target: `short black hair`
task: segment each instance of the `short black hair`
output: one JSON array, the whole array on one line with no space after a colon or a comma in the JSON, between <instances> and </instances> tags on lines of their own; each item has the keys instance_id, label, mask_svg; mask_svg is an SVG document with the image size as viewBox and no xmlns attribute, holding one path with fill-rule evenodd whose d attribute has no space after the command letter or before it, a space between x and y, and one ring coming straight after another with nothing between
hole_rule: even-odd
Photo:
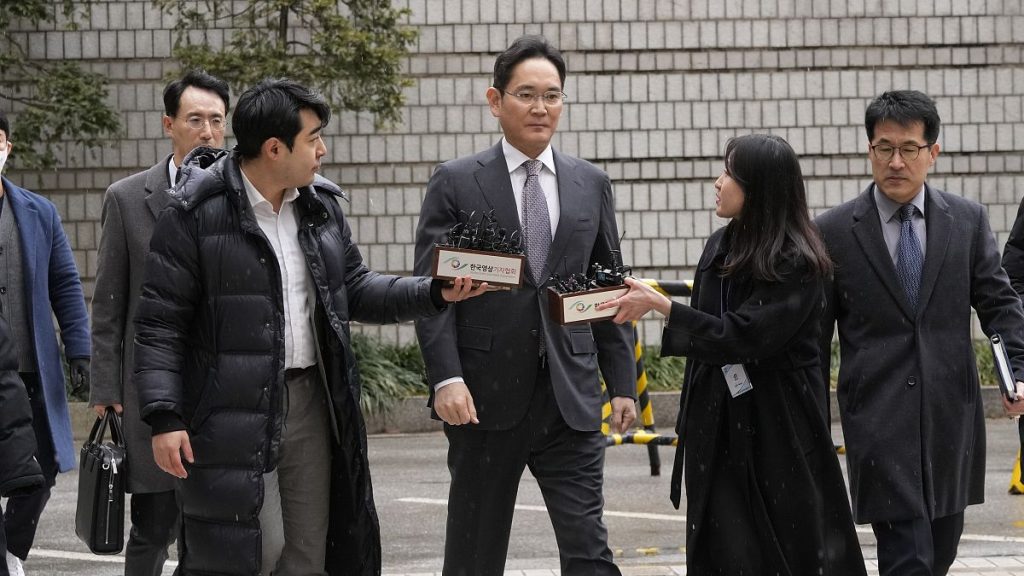
<instances>
[{"instance_id":1,"label":"short black hair","mask_svg":"<svg viewBox=\"0 0 1024 576\"><path fill-rule=\"evenodd\" d=\"M922 92L914 90L895 90L885 92L873 100L869 105L865 114L865 126L869 142L873 140L875 128L880 123L886 121L892 121L906 128L917 122L924 123L924 135L927 145L935 144L939 135L941 121L934 101Z\"/></svg>"},{"instance_id":2,"label":"short black hair","mask_svg":"<svg viewBox=\"0 0 1024 576\"><path fill-rule=\"evenodd\" d=\"M5 113L0 110L0 132L3 132L8 140L10 139L11 135L10 128L10 124Z\"/></svg>"},{"instance_id":3,"label":"short black hair","mask_svg":"<svg viewBox=\"0 0 1024 576\"><path fill-rule=\"evenodd\" d=\"M561 53L542 36L538 35L526 35L518 38L504 51L498 56L494 64L492 87L504 91L507 87L515 67L524 60L535 58L544 58L551 62L557 69L563 89L565 84L566 72L566 65Z\"/></svg>"},{"instance_id":4,"label":"short black hair","mask_svg":"<svg viewBox=\"0 0 1024 576\"><path fill-rule=\"evenodd\" d=\"M166 86L163 93L163 99L166 116L176 117L180 107L180 100L182 95L187 88L192 87L213 92L218 95L224 104L226 113L230 108L229 103L229 86L227 82L202 70L195 69L187 72L181 79L173 81Z\"/></svg>"},{"instance_id":5,"label":"short black hair","mask_svg":"<svg viewBox=\"0 0 1024 576\"><path fill-rule=\"evenodd\" d=\"M237 142L235 150L242 159L253 159L259 156L261 145L270 138L278 138L291 150L302 127L300 111L306 109L313 111L321 121L321 129L328 124L331 114L330 107L321 95L296 82L286 79L265 79L244 92L239 99L232 117L233 132Z\"/></svg>"}]
</instances>

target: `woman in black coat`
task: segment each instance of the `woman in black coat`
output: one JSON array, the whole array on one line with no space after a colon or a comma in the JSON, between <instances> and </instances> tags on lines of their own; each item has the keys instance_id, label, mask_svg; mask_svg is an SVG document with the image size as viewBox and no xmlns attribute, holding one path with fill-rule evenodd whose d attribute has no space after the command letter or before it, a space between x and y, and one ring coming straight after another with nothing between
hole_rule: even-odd
<instances>
[{"instance_id":1,"label":"woman in black coat","mask_svg":"<svg viewBox=\"0 0 1024 576\"><path fill-rule=\"evenodd\" d=\"M688 357L677 430L680 439L673 472L672 501L678 508L683 462L687 502L686 563L690 574L769 575L861 575L866 573L851 514L846 488L822 406L825 390L818 358L819 316L823 306L823 285L833 266L809 218L798 158L782 138L749 134L728 142L723 173L716 182L716 214L732 221L711 236L700 259L689 306L669 300L643 283L629 279L630 292L604 307L619 306L616 322L633 321L653 309L667 316L661 354Z\"/></svg>"}]
</instances>

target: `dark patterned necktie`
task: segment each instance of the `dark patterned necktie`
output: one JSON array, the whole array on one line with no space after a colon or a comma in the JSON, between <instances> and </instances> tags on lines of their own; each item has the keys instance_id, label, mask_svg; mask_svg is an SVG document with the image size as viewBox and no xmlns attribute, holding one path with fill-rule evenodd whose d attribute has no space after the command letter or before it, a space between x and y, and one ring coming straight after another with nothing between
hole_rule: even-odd
<instances>
[{"instance_id":1,"label":"dark patterned necktie","mask_svg":"<svg viewBox=\"0 0 1024 576\"><path fill-rule=\"evenodd\" d=\"M918 237L914 231L912 219L916 209L912 204L907 204L900 207L899 214L901 222L901 229L897 249L896 272L905 291L912 310L916 310L918 305L918 298L924 258Z\"/></svg>"},{"instance_id":2,"label":"dark patterned necktie","mask_svg":"<svg viewBox=\"0 0 1024 576\"><path fill-rule=\"evenodd\" d=\"M523 163L528 172L522 194L523 212L523 226L526 238L526 254L534 283L539 286L544 280L541 276L543 272L549 251L552 238L550 228L551 224L546 199L539 181L539 174L543 164L538 160L528 160Z\"/></svg>"}]
</instances>

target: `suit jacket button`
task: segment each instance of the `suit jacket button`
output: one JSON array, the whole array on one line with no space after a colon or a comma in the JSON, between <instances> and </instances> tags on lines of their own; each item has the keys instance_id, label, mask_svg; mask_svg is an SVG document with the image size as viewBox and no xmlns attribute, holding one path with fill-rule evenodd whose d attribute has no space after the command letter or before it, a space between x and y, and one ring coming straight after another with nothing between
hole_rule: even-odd
<instances>
[{"instance_id":1,"label":"suit jacket button","mask_svg":"<svg viewBox=\"0 0 1024 576\"><path fill-rule=\"evenodd\" d=\"M529 331L530 335L535 337L538 335L538 331L536 329L532 329Z\"/></svg>"},{"instance_id":2,"label":"suit jacket button","mask_svg":"<svg viewBox=\"0 0 1024 576\"><path fill-rule=\"evenodd\" d=\"M910 378L909 376L907 383L909 387L913 387L915 386L917 382L916 377L911 376Z\"/></svg>"}]
</instances>

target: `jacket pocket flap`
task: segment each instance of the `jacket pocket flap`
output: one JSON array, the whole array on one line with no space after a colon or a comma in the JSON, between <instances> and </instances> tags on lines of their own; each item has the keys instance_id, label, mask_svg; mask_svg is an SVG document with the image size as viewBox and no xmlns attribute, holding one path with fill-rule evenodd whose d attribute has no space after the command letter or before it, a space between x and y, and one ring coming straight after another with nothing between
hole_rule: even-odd
<instances>
[{"instance_id":1,"label":"jacket pocket flap","mask_svg":"<svg viewBox=\"0 0 1024 576\"><path fill-rule=\"evenodd\" d=\"M569 333L572 351L575 354L592 354L597 353L596 344L590 331L572 331Z\"/></svg>"},{"instance_id":2,"label":"jacket pocket flap","mask_svg":"<svg viewBox=\"0 0 1024 576\"><path fill-rule=\"evenodd\" d=\"M462 325L457 328L458 342L458 347L487 351L491 350L492 340L492 332L491 328Z\"/></svg>"}]
</instances>

